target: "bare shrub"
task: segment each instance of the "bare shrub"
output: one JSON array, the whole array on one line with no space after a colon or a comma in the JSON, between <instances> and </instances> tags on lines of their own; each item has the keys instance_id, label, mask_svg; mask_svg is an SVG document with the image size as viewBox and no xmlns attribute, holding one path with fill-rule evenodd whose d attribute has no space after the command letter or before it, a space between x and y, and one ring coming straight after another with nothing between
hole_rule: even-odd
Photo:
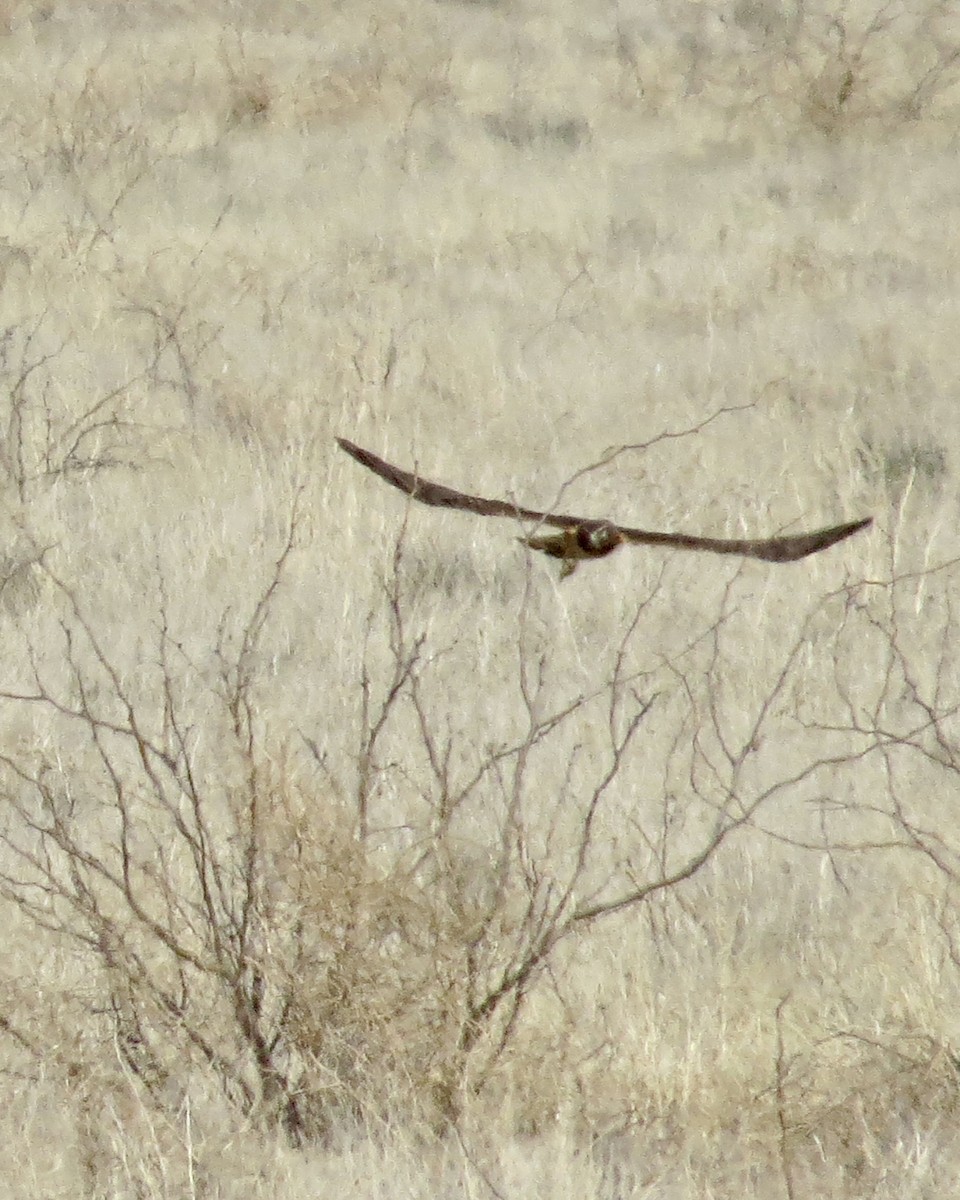
<instances>
[{"instance_id":1,"label":"bare shrub","mask_svg":"<svg viewBox=\"0 0 960 1200\"><path fill-rule=\"evenodd\" d=\"M0 283L0 469L0 482L23 506L63 477L109 469L139 470L158 460L170 429L179 426L176 409L164 410L162 391L176 390L181 405L193 406L197 365L217 332L193 317L179 289L176 302L167 303L168 290L153 282L159 273L153 264L142 265L134 225L125 219L135 206L134 193L147 182L169 149L161 136L149 137L134 108L121 105L115 76L102 64L84 70L78 60L62 64L58 88L44 99L42 112L22 113L23 137L10 164L10 192L19 206L17 236L23 243L9 246ZM47 229L49 206L55 206L56 224ZM144 396L146 384L156 389L148 399ZM151 325L144 337L145 317Z\"/></svg>"},{"instance_id":2,"label":"bare shrub","mask_svg":"<svg viewBox=\"0 0 960 1200\"><path fill-rule=\"evenodd\" d=\"M13 489L22 504L53 480L72 474L110 468L141 469L150 461L146 446L161 430L138 419L135 406L137 386L143 376L131 378L79 404L63 396L58 360L67 352L66 342L56 331L47 311L31 323L7 327L0 342L0 427L4 435L0 441L0 480Z\"/></svg>"},{"instance_id":3,"label":"bare shrub","mask_svg":"<svg viewBox=\"0 0 960 1200\"><path fill-rule=\"evenodd\" d=\"M878 976L892 993L880 1020L858 1018L856 954L837 964L831 1012L818 1014L819 1038L794 1037L786 1031L811 1024L806 1008L819 1008L822 996L784 994L776 1011L775 1096L783 1174L788 1195L799 1194L800 1180L815 1179L822 1155L843 1166L866 1195L886 1177L888 1145L922 1140L922 1132L956 1115L957 1103L957 1049L946 1031L953 1026L949 997L960 993L960 956L957 952L960 846L951 816L960 800L960 678L956 614L950 597L956 586L957 559L930 568L893 570L885 579L864 580L848 586L833 598L843 606L835 653L820 665L830 686L816 688L817 703L803 702L795 714L802 728L826 741L845 740L862 765L846 787L840 775L814 801L819 823L818 837L792 833L790 845L826 856L839 884L850 891L879 878L878 911L871 926L865 919L862 934L876 950ZM911 991L897 982L902 958L925 984ZM855 658L871 668L856 685Z\"/></svg>"},{"instance_id":4,"label":"bare shrub","mask_svg":"<svg viewBox=\"0 0 960 1200\"><path fill-rule=\"evenodd\" d=\"M894 125L928 116L938 117L953 95L955 104L960 65L960 33L951 15L951 6L939 0L920 5L891 0L870 4L799 3L792 7L744 0L734 8L734 21L749 36L760 56L760 70L753 85L756 105L794 109L796 117L826 132L836 132L869 118Z\"/></svg>"},{"instance_id":5,"label":"bare shrub","mask_svg":"<svg viewBox=\"0 0 960 1200\"><path fill-rule=\"evenodd\" d=\"M390 653L360 678L358 769L352 785L326 763L326 789L307 789L293 765L291 737L269 738L257 704L256 648L294 543L297 514L258 604L232 640L223 635L219 685L202 694L169 626L160 586L155 648L136 682L123 677L71 585L49 574L62 607L57 645L27 648L32 687L1 692L7 709L41 709L53 721L46 737L1 756L6 800L0 889L22 914L89 963L85 1020L115 1043L129 1076L158 1104L182 1095L193 1071L201 1071L249 1117L282 1124L294 1141L322 1132L334 1113L381 1106L405 1091L434 1119L455 1117L468 1090L482 1089L517 1034L525 1002L565 939L690 877L775 794L795 785L805 772L750 794L738 782L769 710L728 760L724 783L691 765L691 829L678 844L672 798L657 833L634 827L611 856L609 803L620 793L640 751L644 724L658 700L653 675L630 666L637 631L660 586L635 609L595 693L555 698L549 656L519 637L516 678L523 720L507 740L471 743L431 692L432 674L444 655L407 626L398 557L385 594ZM390 790L396 811L385 821L383 805ZM679 665L668 671L692 687Z\"/></svg>"},{"instance_id":6,"label":"bare shrub","mask_svg":"<svg viewBox=\"0 0 960 1200\"><path fill-rule=\"evenodd\" d=\"M2 835L6 854L0 888L32 922L68 944L88 966L86 1025L114 1043L127 1070L149 1096L177 1104L193 1064L199 1064L243 1112L262 1112L284 1124L293 1139L302 1133L281 1031L286 1015L273 982L275 971L291 970L297 947L296 878L284 866L296 860L302 802L276 762L261 759L250 660L295 537L296 513L272 574L248 621L232 639L224 629L218 655L222 666L218 688L194 704L195 681L166 622L166 602L160 585L155 654L141 679L124 679L70 586L49 574L62 606L59 644L41 655L28 647L33 690L5 693L6 703L40 709L55 717L50 741L1 757L10 803Z\"/></svg>"},{"instance_id":7,"label":"bare shrub","mask_svg":"<svg viewBox=\"0 0 960 1200\"><path fill-rule=\"evenodd\" d=\"M99 68L92 68L72 80L73 69L63 70L60 87L49 96L47 118L53 131L52 161L61 184L74 202L65 207L68 214L62 233L70 252L80 260L88 259L98 248L107 247L107 259L119 265L125 256L124 240L118 237L121 209L153 169L164 148L147 138L133 114L121 111L112 92L110 74Z\"/></svg>"},{"instance_id":8,"label":"bare shrub","mask_svg":"<svg viewBox=\"0 0 960 1200\"><path fill-rule=\"evenodd\" d=\"M296 506L256 603L241 621L223 617L213 683L195 670L170 624L163 580L157 582L155 635L134 676L120 670L75 586L46 570L60 609L56 628L23 649L29 683L0 689L7 715L43 714L42 736L22 740L0 754L5 812L0 838L0 890L17 914L72 957L78 975L63 1013L79 1034L58 1054L64 1075L102 1081L105 1049L113 1047L117 1087L159 1113L216 1093L256 1127L280 1127L294 1144L330 1133L341 1121L392 1116L445 1128L474 1104L520 1096L526 1129L542 1128L556 1110L570 1066L557 1051L581 1020L567 1000L569 973L607 921L643 912L658 938L675 936L654 901L669 895L683 909L687 890L741 830L824 856L839 872L854 853L922 854L947 873L956 870L944 841L909 804L897 777L899 756L951 775L952 643L945 639L932 674L917 678L917 630L907 631L907 595L922 577L844 584L772 630L774 654L741 670L755 617L744 611L752 589L749 567L732 573L711 621L673 646L651 647L641 635L673 606L667 560L592 666L597 686L587 694L552 652L552 637L537 616L532 573L519 603L513 664L478 693L473 643L432 629L429 600L406 581L402 532L368 624L353 701L338 730L277 728L266 705L259 649L294 551L299 518ZM811 1110L810 1074L780 1035L776 1094L769 1097L789 1173ZM587 1101L602 1094L603 1046L576 1068ZM11 1017L2 1027L28 1061L43 1053L35 1029ZM874 777L889 780L886 806L859 790ZM866 649L884 649L882 673L859 671ZM884 1054L907 1052L890 1036Z\"/></svg>"}]
</instances>

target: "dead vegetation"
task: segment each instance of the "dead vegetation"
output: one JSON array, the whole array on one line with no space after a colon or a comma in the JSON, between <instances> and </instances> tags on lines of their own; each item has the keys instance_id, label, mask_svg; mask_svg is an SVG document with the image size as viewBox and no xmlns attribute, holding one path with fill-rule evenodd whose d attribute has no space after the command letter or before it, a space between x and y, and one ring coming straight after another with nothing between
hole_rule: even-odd
<instances>
[{"instance_id":1,"label":"dead vegetation","mask_svg":"<svg viewBox=\"0 0 960 1200\"><path fill-rule=\"evenodd\" d=\"M594 1194L935 1196L954 1186L960 965L957 722L960 699L951 488L956 249L947 233L955 187L944 156L922 157L955 116L957 44L949 7L734 4L583 22L560 5L547 16L452 3L418 14L336 13L320 31L207 25L143 42L106 6L96 53L78 50L53 10L21 25L19 102L7 142L6 241L0 248L0 479L6 532L0 595L0 892L8 947L0 1024L7 1142L30 1147L37 1195L295 1195L379 1185L397 1195L482 1194ZM733 562L716 574L656 556L581 572L561 590L511 542L505 553L402 517L392 495L376 511L336 464L332 436L369 433L400 457L447 452L531 495L560 475L578 500L737 535L829 513L876 512L876 534L785 576ZM916 157L889 199L890 163L907 138Z\"/></svg>"},{"instance_id":2,"label":"dead vegetation","mask_svg":"<svg viewBox=\"0 0 960 1200\"><path fill-rule=\"evenodd\" d=\"M538 637L529 594L521 602L513 669L483 701L510 709L509 733L491 741L477 694L448 692L447 658L458 659L453 678L469 679L470 647L437 641L422 624L423 607L403 594L403 533L367 624L369 641L354 695L353 754L333 759L318 728L278 729L264 714L258 653L297 545L302 510L295 504L256 602L243 620L223 622L214 680L198 678L168 617L165 580L157 578L150 638L132 677L114 663L106 630L85 609L82 581L67 582L44 562L52 615L41 643L26 636L18 654L23 682L0 689L7 726L37 713L36 737L3 754L2 894L23 923L73 965L57 1014L26 1016L12 1003L2 1027L27 1076L58 1075L63 1090L103 1088L155 1124L226 1104L251 1129L281 1129L294 1147L333 1137L345 1123L406 1121L436 1131L464 1128L508 1093L530 1131L566 1106L570 1048L584 1035L575 963L606 952L605 924L680 950L692 886L745 835L821 859L841 882L863 856L920 860L947 964L956 962L956 847L931 812L958 788L953 616L942 592L956 568L848 583L819 597L784 636L763 688L745 706L735 666L743 650L741 570L731 575L716 618L668 657L643 648L644 622L670 602L665 570L633 608L599 664L592 693L571 692ZM764 1084L762 1053L746 1071L755 1128L777 1116L783 1177L808 1169L818 1123L860 1107L865 1076L877 1101L863 1128L879 1139L890 1126L881 1098L910 1085L918 1110L951 1103L953 1051L933 1029L837 1027L801 1051L783 1030L793 1002L787 989L776 1006L775 1089ZM632 1086L611 1094L602 1064L616 1048L601 1037L579 1068L578 1120L596 1133L629 1124L648 1101ZM917 660L909 603L922 586L940 609L939 658ZM863 1060L847 1098L830 1093L831 1063L841 1046ZM93 1178L108 1149L90 1150L91 1124L75 1134ZM51 1020L62 1029L54 1056L40 1030ZM881 674L853 670L866 646Z\"/></svg>"}]
</instances>

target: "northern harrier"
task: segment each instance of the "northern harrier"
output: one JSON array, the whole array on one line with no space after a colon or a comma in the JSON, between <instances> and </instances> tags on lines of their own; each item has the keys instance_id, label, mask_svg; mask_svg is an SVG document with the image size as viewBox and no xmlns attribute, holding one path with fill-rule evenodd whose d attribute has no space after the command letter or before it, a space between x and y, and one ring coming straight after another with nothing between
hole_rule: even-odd
<instances>
[{"instance_id":1,"label":"northern harrier","mask_svg":"<svg viewBox=\"0 0 960 1200\"><path fill-rule=\"evenodd\" d=\"M562 561L561 579L573 572L579 560L603 557L624 544L639 544L750 557L777 563L790 562L824 550L872 524L871 517L806 533L755 539L723 539L684 534L655 532L621 526L602 519L586 518L528 509L510 501L488 499L463 493L420 477L393 465L346 439L338 438L338 443L345 452L393 486L418 501L427 505L462 510L484 516L507 517L559 528L559 532L535 533L520 539L525 545Z\"/></svg>"}]
</instances>

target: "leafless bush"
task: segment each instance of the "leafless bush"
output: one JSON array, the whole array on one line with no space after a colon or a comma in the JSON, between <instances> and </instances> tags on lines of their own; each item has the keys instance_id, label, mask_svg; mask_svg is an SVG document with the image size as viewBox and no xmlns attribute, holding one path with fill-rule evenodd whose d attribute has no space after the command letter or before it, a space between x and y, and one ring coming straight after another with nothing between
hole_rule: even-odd
<instances>
[{"instance_id":1,"label":"leafless bush","mask_svg":"<svg viewBox=\"0 0 960 1200\"><path fill-rule=\"evenodd\" d=\"M743 572L731 578L715 621L679 653L647 661L638 632L666 597L662 579L638 602L602 670L595 694L564 696L558 667L521 622L515 679L525 716L514 737L484 744L475 727L476 707L467 705L467 724L436 700L444 653L456 656L456 646L437 649L409 618L396 563L385 593L391 628L388 665L376 689L367 671L361 676L361 737L351 804L364 858L389 861L390 886L363 900L364 921L380 929L384 954L366 995L390 998L369 1025L354 1018L340 1025L329 1001L300 1014L301 1036L321 1062L337 1038L366 1067L351 1078L357 1094L371 1099L369 1066L400 1063L443 1114L456 1116L472 1093L498 1090L512 1055L523 1056L525 1006L537 993L561 991L565 947L582 948L607 919L642 910L659 896L678 898L739 830L758 831L796 850L817 853L841 877L852 855L915 855L914 835L896 811L867 802L875 776L886 777L886 746L895 727L901 740L922 723L904 711L879 645L890 645L881 610L907 588L936 586L937 574L849 583L818 598L795 623L779 631L775 662L750 664L763 686L744 695L743 653L754 642L754 620L742 611ZM778 1095L784 1142L793 1134L792 1079L784 1075ZM921 663L920 624L903 643L902 662ZM667 744L649 736L650 719L668 717L673 732ZM896 1028L881 1037L883 1055L907 1053ZM875 713L873 729L838 718L853 711ZM938 665L943 687L955 674L946 661ZM371 967L370 953L358 953L352 963ZM943 695L945 717L956 709ZM410 1031L422 1020L420 1041Z\"/></svg>"},{"instance_id":2,"label":"leafless bush","mask_svg":"<svg viewBox=\"0 0 960 1200\"><path fill-rule=\"evenodd\" d=\"M0 341L0 479L14 489L21 504L34 496L44 485L69 474L111 468L140 469L149 462L150 448L155 448L159 427L138 419L135 406L138 385L146 371L76 405L72 397L65 396L57 360L71 357L77 352L54 330L50 312L44 311L33 322L7 327Z\"/></svg>"},{"instance_id":3,"label":"leafless bush","mask_svg":"<svg viewBox=\"0 0 960 1200\"><path fill-rule=\"evenodd\" d=\"M682 891L745 828L830 857L878 849L924 853L952 872L942 838L915 817L892 781L887 808L863 804L855 785L869 768L894 781L893 759L901 753L948 771L946 721L959 702L946 693L948 641L933 694L916 679L907 641L889 622L910 582L849 584L817 599L779 638L775 665L744 695L745 570L732 575L713 622L665 656L639 636L657 607L670 606L666 564L597 664L594 690L572 688L534 617L532 574L519 610L513 668L478 705L468 642L434 635L406 591L402 535L369 624L355 695L352 763L335 752L344 732L271 727L257 653L296 543L296 509L258 600L232 635L223 621L213 686L197 673L169 621L163 581L158 580L156 637L134 678L117 668L106 635L85 612L79 587L47 572L61 609L56 643L26 646L30 683L0 691L7 714L44 713L47 734L5 749L0 759L5 815L0 837L0 891L15 911L84 964L70 1013L88 1032L63 1061L74 1073L98 1047L113 1046L130 1087L156 1107L181 1105L202 1078L256 1124L281 1126L294 1143L321 1135L343 1117L403 1111L434 1123L456 1121L471 1097L498 1094L513 1063L523 1062L527 1010L534 997L560 993L566 948L584 948L605 922ZM778 1102L785 1147L790 1134L791 1066L781 1045ZM888 647L883 679L857 674L865 640ZM34 1032L10 1018L2 1027L27 1056L41 1052Z\"/></svg>"},{"instance_id":4,"label":"leafless bush","mask_svg":"<svg viewBox=\"0 0 960 1200\"><path fill-rule=\"evenodd\" d=\"M896 550L891 546L891 572L885 579L863 580L838 591L831 602L840 626L833 655L823 661L817 704L803 702L795 713L801 728L829 743L839 739L862 764L851 780L836 775L811 800L818 815L819 835L793 834L790 845L826 856L843 887L853 887L863 867L880 880L885 910L903 913L901 936L909 938L912 969L931 975L945 998L958 987L960 845L952 816L960 800L960 678L956 613L951 598L960 564L957 559L917 571L895 569ZM894 1004L882 1023L844 1019L843 1010L858 1011L852 999L821 1020L821 1037L791 1040L787 1035L795 1010L818 1000L785 995L776 1010L776 1056L773 1085L785 1187L791 1196L823 1154L862 1175L865 1192L885 1176L884 1146L957 1113L958 1058L956 1048L935 1019L924 1023L921 999ZM913 910L926 915L927 939L919 936ZM880 948L891 934L880 927L869 932ZM855 660L870 666L857 685ZM844 998L848 984L840 977L833 995ZM913 891L905 895L897 885L909 879Z\"/></svg>"},{"instance_id":5,"label":"leafless bush","mask_svg":"<svg viewBox=\"0 0 960 1200\"><path fill-rule=\"evenodd\" d=\"M180 414L163 406L164 393L175 387L181 405L194 405L196 367L217 332L195 318L181 292L172 303L151 265L145 269L124 209L163 159L166 146L147 135L134 109L122 110L108 69L64 62L58 86L40 113L21 114L23 136L10 163L10 192L21 208L0 278L0 304L5 315L0 330L0 485L9 486L23 505L51 482L72 474L114 468L139 470L159 456L159 445ZM37 236L35 208L42 223L51 202L59 214L54 232ZM145 384L155 389L146 407ZM28 122L42 123L42 138ZM144 317L151 323L144 338Z\"/></svg>"},{"instance_id":6,"label":"leafless bush","mask_svg":"<svg viewBox=\"0 0 960 1200\"><path fill-rule=\"evenodd\" d=\"M938 0L920 6L895 0L871 4L800 3L788 7L759 0L742 0L734 9L734 21L750 37L760 55L761 68L753 82L756 105L794 106L797 116L830 133L869 118L896 124L940 115L952 92L955 104L960 68L960 35L949 5Z\"/></svg>"},{"instance_id":7,"label":"leafless bush","mask_svg":"<svg viewBox=\"0 0 960 1200\"><path fill-rule=\"evenodd\" d=\"M624 95L657 111L678 100L710 100L709 108L733 115L747 111L764 113L797 132L811 127L832 134L855 128L867 121L893 128L922 120L940 121L957 106L960 65L960 34L953 6L946 0L927 0L921 5L905 0L807 0L736 0L728 5L663 6L661 27L647 15L617 22L614 49L624 75Z\"/></svg>"},{"instance_id":8,"label":"leafless bush","mask_svg":"<svg viewBox=\"0 0 960 1200\"><path fill-rule=\"evenodd\" d=\"M295 537L296 515L259 603L232 642L224 630L219 649L220 679L204 721L190 698L196 683L168 626L162 586L159 593L156 656L143 680L124 679L70 586L49 574L63 607L59 645L53 657L30 650L32 690L4 693L7 705L37 707L55 715L59 731L50 744L2 756L9 807L3 833L5 861L0 888L36 926L71 944L93 969L87 1022L102 1029L105 1021L128 1072L154 1097L174 1094L190 1063L200 1063L243 1111L264 1110L297 1137L302 1131L282 1035L285 1012L272 976L292 966L298 943L294 879L300 814L297 795L284 784L282 771L260 758L251 658Z\"/></svg>"},{"instance_id":9,"label":"leafless bush","mask_svg":"<svg viewBox=\"0 0 960 1200\"><path fill-rule=\"evenodd\" d=\"M65 185L75 203L69 206L62 234L71 253L86 261L97 248L106 247L109 258L116 264L122 261L126 250L117 239L118 214L126 200L146 180L162 149L145 136L137 117L130 111L121 111L112 92L110 74L98 67L85 69L79 79L70 78L75 73L72 64L66 64L61 72L60 85L49 97L47 121L53 132L53 150L46 161L46 173Z\"/></svg>"}]
</instances>

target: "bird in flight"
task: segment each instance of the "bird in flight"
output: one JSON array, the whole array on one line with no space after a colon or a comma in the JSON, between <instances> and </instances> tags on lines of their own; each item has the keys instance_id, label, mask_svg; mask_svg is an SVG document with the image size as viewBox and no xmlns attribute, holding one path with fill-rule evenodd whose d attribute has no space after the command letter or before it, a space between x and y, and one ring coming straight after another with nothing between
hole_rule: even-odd
<instances>
[{"instance_id":1,"label":"bird in flight","mask_svg":"<svg viewBox=\"0 0 960 1200\"><path fill-rule=\"evenodd\" d=\"M728 539L649 531L617 525L603 519L579 517L529 509L510 501L490 499L463 493L392 465L371 452L344 438L337 438L338 444L347 454L405 494L426 505L455 509L482 515L524 520L556 528L558 532L533 533L520 539L525 545L562 561L560 579L572 574L580 560L604 557L625 544L664 546L679 549L749 557L777 563L792 562L826 549L873 524L871 517L806 533L754 539Z\"/></svg>"}]
</instances>

